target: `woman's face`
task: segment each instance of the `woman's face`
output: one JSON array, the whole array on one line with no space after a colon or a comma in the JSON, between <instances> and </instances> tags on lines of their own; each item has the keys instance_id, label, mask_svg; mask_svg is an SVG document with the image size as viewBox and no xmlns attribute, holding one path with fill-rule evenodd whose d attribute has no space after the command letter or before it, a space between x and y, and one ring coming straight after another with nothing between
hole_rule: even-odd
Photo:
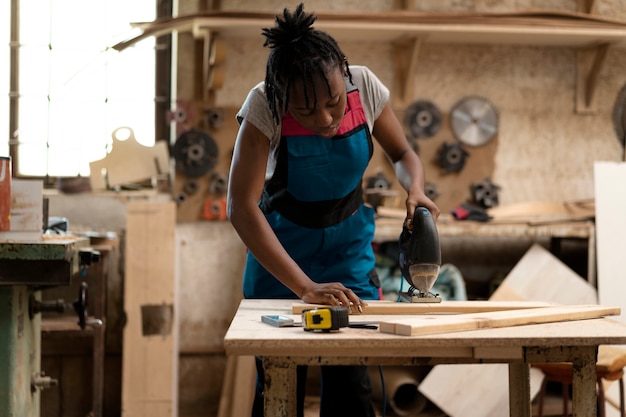
<instances>
[{"instance_id":1,"label":"woman's face","mask_svg":"<svg viewBox=\"0 0 626 417\"><path fill-rule=\"evenodd\" d=\"M325 138L330 138L336 134L345 113L346 101L346 89L343 74L339 68L333 68L326 74L330 87L330 91L325 79L320 75L315 75L312 82L305 83L301 80L293 83L290 91L288 109L299 124ZM308 99L308 104L304 93L307 87Z\"/></svg>"}]
</instances>

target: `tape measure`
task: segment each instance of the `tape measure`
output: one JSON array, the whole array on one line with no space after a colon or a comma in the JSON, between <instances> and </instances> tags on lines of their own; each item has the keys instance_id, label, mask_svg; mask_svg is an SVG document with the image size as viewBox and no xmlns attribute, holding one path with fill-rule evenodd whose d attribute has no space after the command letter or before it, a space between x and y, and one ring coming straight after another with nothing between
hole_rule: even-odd
<instances>
[{"instance_id":1,"label":"tape measure","mask_svg":"<svg viewBox=\"0 0 626 417\"><path fill-rule=\"evenodd\" d=\"M341 328L349 326L349 312L347 308L342 306L333 306L329 307L320 307L302 311L302 326L305 331L335 331Z\"/></svg>"}]
</instances>

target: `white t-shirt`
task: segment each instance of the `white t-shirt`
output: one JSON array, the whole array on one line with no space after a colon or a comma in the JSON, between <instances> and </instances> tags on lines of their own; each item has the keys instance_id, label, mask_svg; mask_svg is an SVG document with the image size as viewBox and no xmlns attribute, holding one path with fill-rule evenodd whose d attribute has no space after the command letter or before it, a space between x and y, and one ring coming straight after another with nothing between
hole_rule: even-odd
<instances>
[{"instance_id":1,"label":"white t-shirt","mask_svg":"<svg viewBox=\"0 0 626 417\"><path fill-rule=\"evenodd\" d=\"M259 129L270 141L270 152L266 172L266 177L270 177L274 172L276 154L281 136L281 126L274 121L264 90L264 82L261 82L251 89L241 108L236 115L239 124L245 119ZM358 89L370 132L372 132L374 122L380 115L390 96L389 90L366 66L350 65L353 83Z\"/></svg>"}]
</instances>

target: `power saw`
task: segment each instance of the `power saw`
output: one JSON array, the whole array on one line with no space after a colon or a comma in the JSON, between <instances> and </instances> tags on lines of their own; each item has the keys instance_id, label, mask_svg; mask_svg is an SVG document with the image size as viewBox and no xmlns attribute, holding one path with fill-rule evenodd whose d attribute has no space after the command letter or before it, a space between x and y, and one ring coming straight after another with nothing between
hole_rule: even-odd
<instances>
[{"instance_id":1,"label":"power saw","mask_svg":"<svg viewBox=\"0 0 626 417\"><path fill-rule=\"evenodd\" d=\"M403 276L410 286L407 292L400 292L400 296L406 301L430 303L441 302L441 298L430 291L435 283L438 276L441 264L441 252L438 234L434 218L427 208L420 206L415 209L413 219L406 218L399 240L400 251L399 258L400 268Z\"/></svg>"}]
</instances>

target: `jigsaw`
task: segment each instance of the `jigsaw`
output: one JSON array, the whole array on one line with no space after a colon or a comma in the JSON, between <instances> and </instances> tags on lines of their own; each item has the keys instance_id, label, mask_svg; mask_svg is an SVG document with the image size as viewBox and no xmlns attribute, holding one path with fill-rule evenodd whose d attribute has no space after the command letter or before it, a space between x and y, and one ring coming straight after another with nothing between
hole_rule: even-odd
<instances>
[{"instance_id":1,"label":"jigsaw","mask_svg":"<svg viewBox=\"0 0 626 417\"><path fill-rule=\"evenodd\" d=\"M431 290L437 279L441 265L441 252L438 234L434 218L427 208L420 206L415 211L412 219L406 218L399 240L400 249L399 260L400 268L403 276L410 286L407 292L400 292L400 297L409 302L418 302L431 303L442 302L438 294L433 294Z\"/></svg>"}]
</instances>

